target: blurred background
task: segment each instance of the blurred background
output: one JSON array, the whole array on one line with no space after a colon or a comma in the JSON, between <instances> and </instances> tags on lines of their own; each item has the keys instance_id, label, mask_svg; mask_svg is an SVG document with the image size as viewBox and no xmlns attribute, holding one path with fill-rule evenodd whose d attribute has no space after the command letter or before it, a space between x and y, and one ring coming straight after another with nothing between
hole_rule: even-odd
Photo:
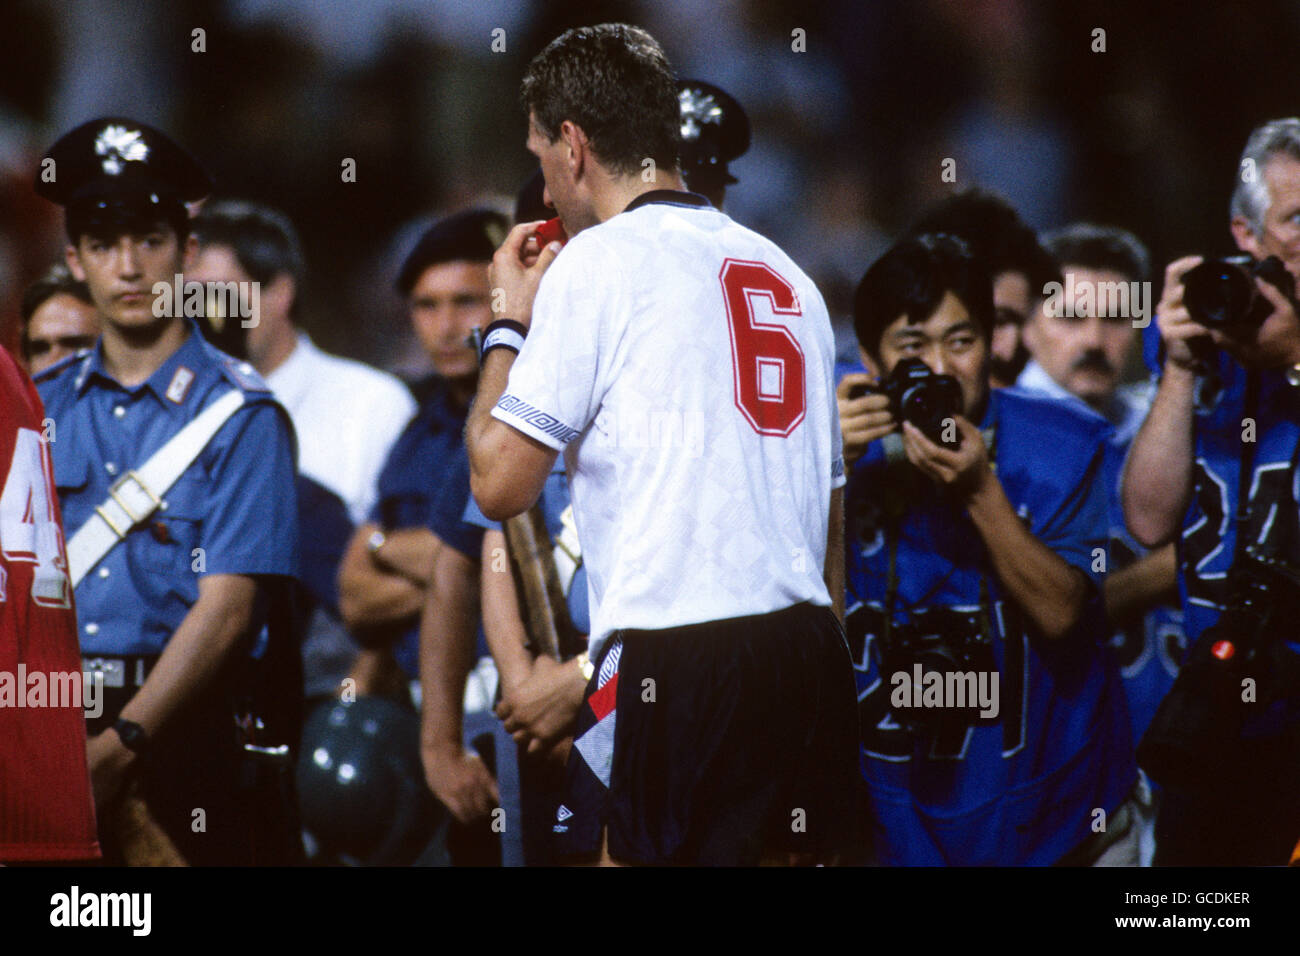
<instances>
[{"instance_id":1,"label":"blurred background","mask_svg":"<svg viewBox=\"0 0 1300 956\"><path fill-rule=\"evenodd\" d=\"M579 0L5 0L0 29L0 340L15 345L21 290L63 250L60 211L31 191L41 154L62 132L95 116L118 113L161 127L194 152L216 177L219 195L252 198L284 208L301 231L310 266L302 322L321 347L414 376L425 370L391 286L398 262L427 217L494 197L508 203L533 168L517 91L525 65L550 39L568 27L620 19L646 27L661 41L679 75L716 82L737 97L752 118L754 145L731 169L741 182L728 191L727 212L776 240L818 282L834 315L847 312L852 288L868 264L926 204L954 189L978 184L1005 194L1036 229L1084 218L1127 227L1149 243L1159 264L1183 253L1228 251L1227 204L1245 136L1261 120L1300 113L1300 2L1293 0L1206 3L1024 0ZM956 184L940 179L945 158L956 160ZM356 182L341 181L343 159L356 160Z\"/></svg>"}]
</instances>

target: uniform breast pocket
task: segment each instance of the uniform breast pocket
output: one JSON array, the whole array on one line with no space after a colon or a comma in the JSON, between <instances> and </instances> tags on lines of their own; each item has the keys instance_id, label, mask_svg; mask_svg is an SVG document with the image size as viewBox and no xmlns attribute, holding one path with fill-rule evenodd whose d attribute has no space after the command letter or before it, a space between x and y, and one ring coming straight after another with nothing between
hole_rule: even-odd
<instances>
[{"instance_id":1,"label":"uniform breast pocket","mask_svg":"<svg viewBox=\"0 0 1300 956\"><path fill-rule=\"evenodd\" d=\"M163 499L167 507L157 509L131 534L129 543L132 547L134 561L151 572L163 575L197 575L205 571L205 556L202 551L203 502L204 490L183 479Z\"/></svg>"}]
</instances>

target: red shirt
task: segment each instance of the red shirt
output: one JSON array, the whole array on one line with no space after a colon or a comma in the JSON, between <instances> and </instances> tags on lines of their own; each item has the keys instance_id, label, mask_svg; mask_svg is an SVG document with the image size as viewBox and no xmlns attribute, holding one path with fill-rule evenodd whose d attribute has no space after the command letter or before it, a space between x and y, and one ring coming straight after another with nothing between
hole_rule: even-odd
<instances>
[{"instance_id":1,"label":"red shirt","mask_svg":"<svg viewBox=\"0 0 1300 956\"><path fill-rule=\"evenodd\" d=\"M0 348L0 861L86 859L100 856L87 766L80 655L62 524L43 427L44 411L35 387L7 350Z\"/></svg>"}]
</instances>

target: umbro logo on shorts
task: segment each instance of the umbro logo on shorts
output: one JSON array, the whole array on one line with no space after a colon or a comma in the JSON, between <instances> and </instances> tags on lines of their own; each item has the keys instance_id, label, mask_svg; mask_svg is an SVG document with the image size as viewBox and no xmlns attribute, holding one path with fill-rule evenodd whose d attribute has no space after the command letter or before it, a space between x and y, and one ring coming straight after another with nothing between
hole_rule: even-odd
<instances>
[{"instance_id":1,"label":"umbro logo on shorts","mask_svg":"<svg viewBox=\"0 0 1300 956\"><path fill-rule=\"evenodd\" d=\"M573 811L569 810L566 806L560 805L557 810L556 818L558 822L553 827L553 832L558 833L566 833L569 828L563 822L574 816Z\"/></svg>"}]
</instances>

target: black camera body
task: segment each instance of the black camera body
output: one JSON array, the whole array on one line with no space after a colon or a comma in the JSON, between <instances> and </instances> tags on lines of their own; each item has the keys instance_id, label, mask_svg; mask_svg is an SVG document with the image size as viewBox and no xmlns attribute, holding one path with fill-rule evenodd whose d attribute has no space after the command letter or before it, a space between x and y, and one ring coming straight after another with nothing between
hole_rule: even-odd
<instances>
[{"instance_id":1,"label":"black camera body","mask_svg":"<svg viewBox=\"0 0 1300 956\"><path fill-rule=\"evenodd\" d=\"M1282 641L1300 611L1300 570L1248 550L1229 572L1229 601L1218 621L1203 632L1190 649L1172 688L1161 703L1138 748L1138 763L1162 786L1188 794L1216 794L1233 781L1245 781L1252 768L1243 764L1242 737L1248 706L1262 713L1272 704L1300 694L1300 663ZM1243 701L1243 679L1255 680L1254 703Z\"/></svg>"},{"instance_id":2,"label":"black camera body","mask_svg":"<svg viewBox=\"0 0 1300 956\"><path fill-rule=\"evenodd\" d=\"M1187 272L1182 279L1184 290L1183 300L1193 320L1207 328L1230 334L1251 333L1258 329L1273 310L1273 306L1259 291L1255 283L1257 277L1268 282L1293 301L1296 293L1294 279L1277 257L1270 256L1259 262L1247 255L1215 259L1208 259Z\"/></svg>"},{"instance_id":3,"label":"black camera body","mask_svg":"<svg viewBox=\"0 0 1300 956\"><path fill-rule=\"evenodd\" d=\"M984 634L979 625L977 612L956 611L950 608L933 607L915 617L911 622L891 626L888 638L881 641L881 674L888 682L895 673L914 675L918 664L923 675L938 674L947 686L949 673L993 673L998 671L990 637ZM945 730L960 730L980 720L978 706L968 700L965 709L912 707L893 709L895 719L914 733L924 736L933 736Z\"/></svg>"},{"instance_id":4,"label":"black camera body","mask_svg":"<svg viewBox=\"0 0 1300 956\"><path fill-rule=\"evenodd\" d=\"M889 374L876 386L858 386L850 391L849 398L856 398L869 391L888 396L890 413L897 422L909 421L933 442L951 447L960 447L960 436L956 436L953 441L944 441L945 423L963 412L964 402L960 384L953 376L935 373L920 358L906 358L897 362Z\"/></svg>"}]
</instances>

